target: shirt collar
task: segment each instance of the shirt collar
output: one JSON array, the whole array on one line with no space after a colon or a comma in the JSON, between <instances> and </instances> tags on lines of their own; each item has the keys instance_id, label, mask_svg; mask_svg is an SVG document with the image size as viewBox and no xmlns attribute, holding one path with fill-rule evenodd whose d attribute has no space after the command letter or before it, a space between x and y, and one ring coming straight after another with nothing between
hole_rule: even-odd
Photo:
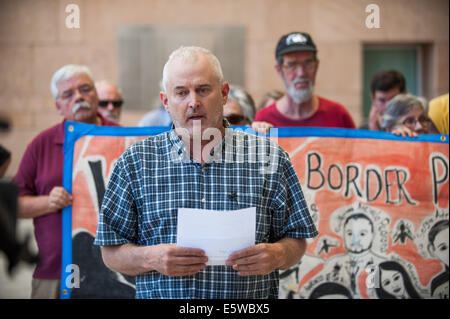
<instances>
[{"instance_id":1,"label":"shirt collar","mask_svg":"<svg viewBox=\"0 0 450 319\"><path fill-rule=\"evenodd\" d=\"M230 125L228 121L224 118L223 119L223 124L224 128L230 128ZM172 123L171 129L174 130L175 128L174 124Z\"/></svg>"},{"instance_id":2,"label":"shirt collar","mask_svg":"<svg viewBox=\"0 0 450 319\"><path fill-rule=\"evenodd\" d=\"M230 131L234 131L230 127L229 122L225 119L223 119L223 125L225 129L225 136L214 148L211 152L210 157L205 163L210 163L215 161L221 158L227 144L232 143L232 135ZM189 151L187 150L186 146L180 137L176 133L174 124L172 124L172 129L169 131L168 136L175 149L174 150L178 156L182 156L182 158L188 161L192 161L189 155Z\"/></svg>"}]
</instances>

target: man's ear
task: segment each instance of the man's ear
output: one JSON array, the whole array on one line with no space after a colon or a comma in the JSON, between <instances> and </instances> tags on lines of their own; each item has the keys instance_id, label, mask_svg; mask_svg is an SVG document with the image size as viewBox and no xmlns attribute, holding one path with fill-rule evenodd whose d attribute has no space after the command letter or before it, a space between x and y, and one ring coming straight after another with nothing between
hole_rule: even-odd
<instances>
[{"instance_id":1,"label":"man's ear","mask_svg":"<svg viewBox=\"0 0 450 319\"><path fill-rule=\"evenodd\" d=\"M224 82L222 85L221 94L222 92L223 101L223 105L225 105L227 101L229 92L230 90L228 82Z\"/></svg>"},{"instance_id":2,"label":"man's ear","mask_svg":"<svg viewBox=\"0 0 450 319\"><path fill-rule=\"evenodd\" d=\"M160 94L160 99L163 104L166 111L169 112L168 104L168 100L167 96L165 92L161 91Z\"/></svg>"},{"instance_id":3,"label":"man's ear","mask_svg":"<svg viewBox=\"0 0 450 319\"><path fill-rule=\"evenodd\" d=\"M282 76L281 71L282 73L281 67L277 62L274 67L277 73L281 76Z\"/></svg>"}]
</instances>

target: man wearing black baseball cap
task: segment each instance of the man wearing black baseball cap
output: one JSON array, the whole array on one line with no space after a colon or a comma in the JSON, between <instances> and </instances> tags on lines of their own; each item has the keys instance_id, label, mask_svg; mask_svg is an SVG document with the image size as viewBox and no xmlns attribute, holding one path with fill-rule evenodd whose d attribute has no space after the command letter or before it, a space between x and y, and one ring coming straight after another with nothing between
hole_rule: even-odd
<instances>
[{"instance_id":1,"label":"man wearing black baseball cap","mask_svg":"<svg viewBox=\"0 0 450 319\"><path fill-rule=\"evenodd\" d=\"M275 57L277 62L275 69L282 79L286 89L286 94L280 99L272 104L258 111L252 126L255 131L266 131L271 127L302 127L306 126L311 127L328 127L355 128L354 121L344 106L336 102L318 96L313 93L316 76L319 64L317 57L317 48L309 34L301 32L292 32L281 37L276 48Z\"/></svg>"}]
</instances>

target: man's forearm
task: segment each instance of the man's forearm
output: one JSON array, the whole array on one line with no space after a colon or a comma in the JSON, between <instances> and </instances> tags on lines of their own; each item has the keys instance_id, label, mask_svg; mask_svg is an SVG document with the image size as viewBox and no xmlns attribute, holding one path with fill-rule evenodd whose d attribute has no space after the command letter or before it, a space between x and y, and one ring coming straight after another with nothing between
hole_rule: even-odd
<instances>
[{"instance_id":1,"label":"man's forearm","mask_svg":"<svg viewBox=\"0 0 450 319\"><path fill-rule=\"evenodd\" d=\"M303 256L306 251L307 243L305 238L298 239L296 238L284 238L276 243L282 245L284 253L282 260L282 262L278 268L279 269L284 270L296 264Z\"/></svg>"},{"instance_id":2,"label":"man's forearm","mask_svg":"<svg viewBox=\"0 0 450 319\"><path fill-rule=\"evenodd\" d=\"M102 246L102 253L103 260L106 266L118 272L130 275L136 275L155 270L167 276L183 276L195 274L206 267L207 258L203 250L193 248L179 247L174 244L160 244L152 246L137 246L133 244L125 244L114 246Z\"/></svg>"},{"instance_id":3,"label":"man's forearm","mask_svg":"<svg viewBox=\"0 0 450 319\"><path fill-rule=\"evenodd\" d=\"M33 218L52 213L58 212L63 208L67 206L72 204L72 197L64 188L59 186L55 186L51 190L49 195L40 195L34 196L28 195L19 197L19 212L18 214L19 218Z\"/></svg>"},{"instance_id":4,"label":"man's forearm","mask_svg":"<svg viewBox=\"0 0 450 319\"><path fill-rule=\"evenodd\" d=\"M146 266L145 256L143 248L132 244L122 244L124 245L110 246L103 246L101 250L103 260L106 266L111 269L119 272L125 274L134 276L149 271L149 270Z\"/></svg>"},{"instance_id":5,"label":"man's forearm","mask_svg":"<svg viewBox=\"0 0 450 319\"><path fill-rule=\"evenodd\" d=\"M20 196L18 202L19 206L18 213L18 218L33 218L41 216L50 213L48 202L49 197L47 194L42 196Z\"/></svg>"}]
</instances>

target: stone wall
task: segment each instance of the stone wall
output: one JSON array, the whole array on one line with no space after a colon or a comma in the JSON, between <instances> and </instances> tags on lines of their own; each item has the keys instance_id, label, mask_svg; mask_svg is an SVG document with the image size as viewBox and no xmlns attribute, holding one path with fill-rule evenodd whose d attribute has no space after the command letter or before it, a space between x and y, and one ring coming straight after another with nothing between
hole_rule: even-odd
<instances>
[{"instance_id":1,"label":"stone wall","mask_svg":"<svg viewBox=\"0 0 450 319\"><path fill-rule=\"evenodd\" d=\"M12 131L0 135L0 143L12 151L13 159L6 176L14 176L26 146L37 133L62 120L57 113L50 93L49 84L52 73L62 65L70 63L86 64L91 68L96 79L106 79L118 82L118 63L117 30L119 26L155 25L161 28L165 26L201 26L216 25L242 26L245 30L245 85L257 102L267 90L284 88L274 69L274 51L276 43L281 35L294 30L309 32L318 46L320 63L315 91L322 96L341 102L347 107L359 125L362 121L362 52L364 43L415 43L428 45L427 58L431 66L424 74L426 90L425 95L429 98L448 91L449 83L449 39L448 0L379 0L375 1L347 0L226 0L73 0L69 1L59 0L20 1L0 0L0 114L6 115L12 120ZM65 9L72 2L80 7L80 29L68 29L65 24L66 14ZM366 5L376 3L380 9L380 29L370 29L366 27ZM122 125L136 125L145 112L128 110L125 103Z\"/></svg>"}]
</instances>

